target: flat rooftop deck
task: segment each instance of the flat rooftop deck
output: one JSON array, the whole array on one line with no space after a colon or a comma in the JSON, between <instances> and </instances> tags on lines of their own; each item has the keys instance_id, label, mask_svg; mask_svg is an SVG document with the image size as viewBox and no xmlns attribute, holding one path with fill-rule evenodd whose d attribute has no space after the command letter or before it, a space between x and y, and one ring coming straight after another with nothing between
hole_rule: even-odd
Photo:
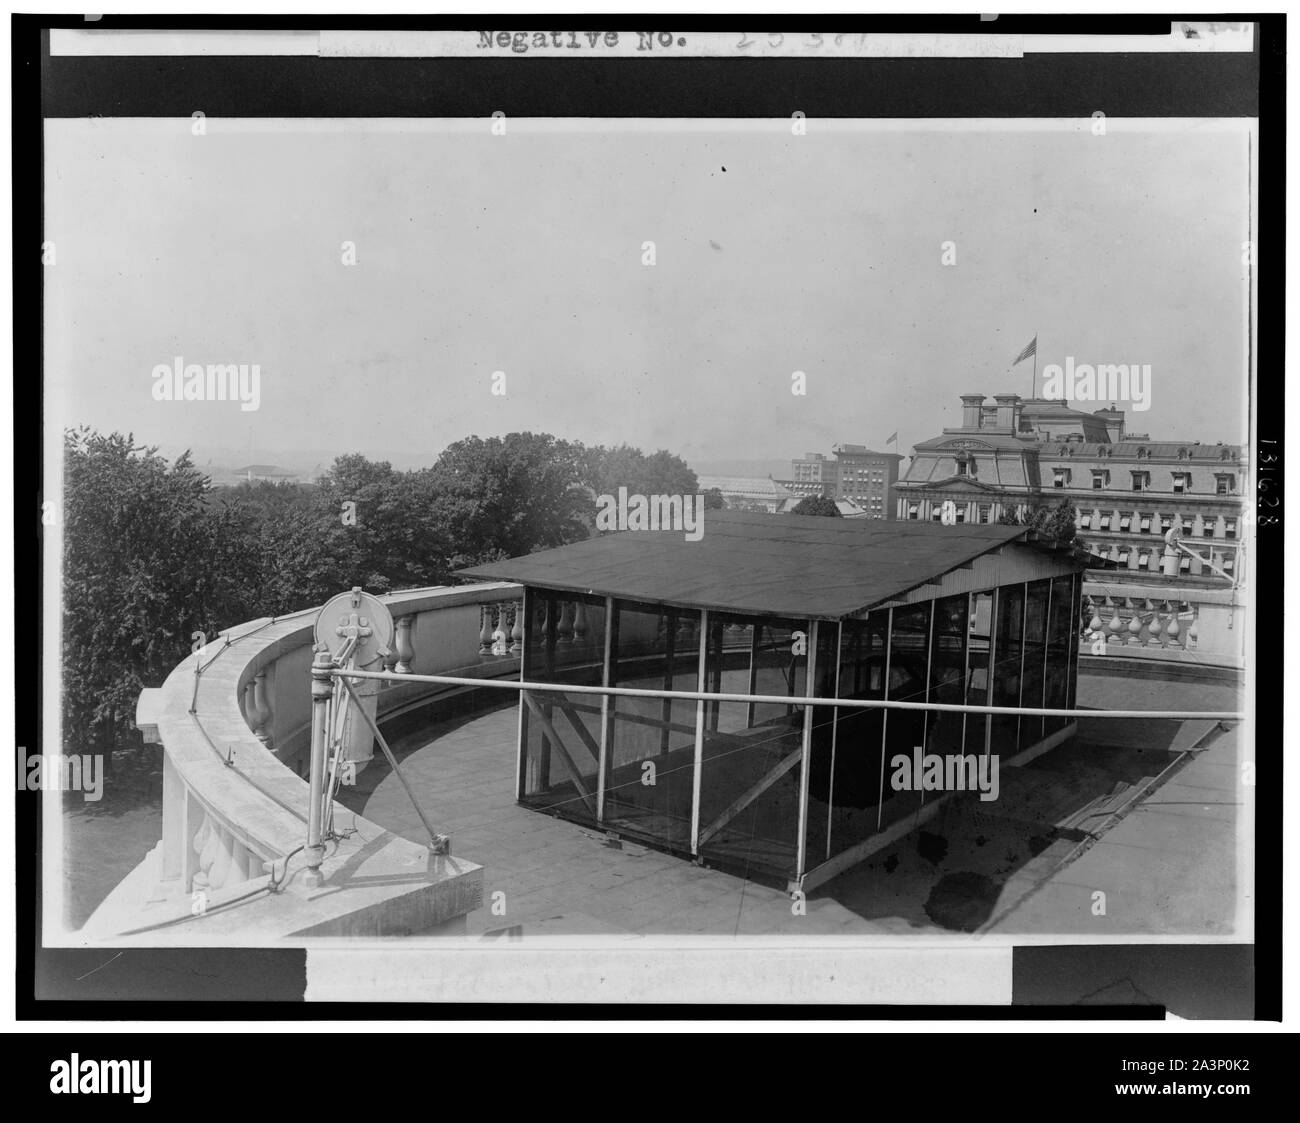
<instances>
[{"instance_id":1,"label":"flat rooftop deck","mask_svg":"<svg viewBox=\"0 0 1300 1123\"><path fill-rule=\"evenodd\" d=\"M1021 768L1002 767L999 800L982 804L970 796L949 802L933 820L808 895L805 915L795 915L785 892L631 843L516 805L513 794L517 713L513 701L504 707L428 726L392 745L434 826L452 835L453 851L484 865L484 907L468 916L468 934L496 939L522 935L878 935L955 933L1233 935L1238 897L1237 829L1242 806L1235 732L1219 736L1183 763L1156 791L1134 802L1141 787L1213 728L1212 723L1081 718L1078 738ZM1235 686L1083 676L1079 681L1082 707L1232 709L1240 704ZM414 841L424 841L423 829L403 789L380 756L341 795L340 802ZM1107 893L1106 914L1093 915L1093 892Z\"/></svg>"}]
</instances>

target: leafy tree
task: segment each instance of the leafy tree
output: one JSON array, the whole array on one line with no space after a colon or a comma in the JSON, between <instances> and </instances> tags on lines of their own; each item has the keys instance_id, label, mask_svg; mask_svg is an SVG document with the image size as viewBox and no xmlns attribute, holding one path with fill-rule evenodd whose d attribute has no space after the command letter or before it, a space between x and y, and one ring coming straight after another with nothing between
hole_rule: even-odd
<instances>
[{"instance_id":1,"label":"leafy tree","mask_svg":"<svg viewBox=\"0 0 1300 1123\"><path fill-rule=\"evenodd\" d=\"M791 510L790 514L835 517L842 517L837 505L833 499L825 495L807 496L800 500Z\"/></svg>"},{"instance_id":2,"label":"leafy tree","mask_svg":"<svg viewBox=\"0 0 1300 1123\"><path fill-rule=\"evenodd\" d=\"M431 515L448 542L448 560L451 568L528 553L586 539L594 518L594 502L582 485L585 466L584 447L544 434L525 432L484 439L474 436L454 443L444 451L426 477Z\"/></svg>"},{"instance_id":3,"label":"leafy tree","mask_svg":"<svg viewBox=\"0 0 1300 1123\"><path fill-rule=\"evenodd\" d=\"M433 513L434 499L428 473L396 472L388 462L374 462L357 453L338 457L320 482L316 494L315 524L320 538L317 547L325 558L332 559L336 593L357 584L376 594L439 582L448 575L446 535L441 532Z\"/></svg>"},{"instance_id":4,"label":"leafy tree","mask_svg":"<svg viewBox=\"0 0 1300 1123\"><path fill-rule=\"evenodd\" d=\"M698 480L695 472L679 457L663 449L647 456L641 449L623 444L613 448L598 446L586 449L584 453L582 482L597 495L618 495L618 487L627 487L629 494L654 495L695 495L698 489Z\"/></svg>"},{"instance_id":5,"label":"leafy tree","mask_svg":"<svg viewBox=\"0 0 1300 1123\"><path fill-rule=\"evenodd\" d=\"M136 446L132 435L101 435L85 427L66 432L63 510L63 718L67 751L110 752L130 739L138 694L145 685L157 686L190 651L195 631L208 636L256 613L246 598L257 561L240 549L237 511L209 503L210 482L184 454L169 465L154 447Z\"/></svg>"},{"instance_id":6,"label":"leafy tree","mask_svg":"<svg viewBox=\"0 0 1300 1123\"><path fill-rule=\"evenodd\" d=\"M1056 504L1037 504L1026 515L1016 510L1004 511L999 517L998 524L1026 526L1060 542L1067 543L1074 541L1077 533L1077 510L1070 500L1064 499Z\"/></svg>"},{"instance_id":7,"label":"leafy tree","mask_svg":"<svg viewBox=\"0 0 1300 1123\"><path fill-rule=\"evenodd\" d=\"M720 510L726 508L726 501L720 489L715 487L707 489L703 492L703 504L705 510Z\"/></svg>"}]
</instances>

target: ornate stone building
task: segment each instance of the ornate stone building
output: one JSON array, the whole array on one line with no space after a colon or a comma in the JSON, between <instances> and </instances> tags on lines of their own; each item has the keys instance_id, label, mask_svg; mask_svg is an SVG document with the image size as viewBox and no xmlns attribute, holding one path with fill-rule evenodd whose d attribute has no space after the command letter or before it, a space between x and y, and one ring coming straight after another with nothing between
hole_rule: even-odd
<instances>
[{"instance_id":1,"label":"ornate stone building","mask_svg":"<svg viewBox=\"0 0 1300 1123\"><path fill-rule=\"evenodd\" d=\"M941 520L946 502L956 522L996 522L1005 511L1030 511L1035 505L1069 499L1078 510L1079 536L1121 568L1107 579L1176 580L1210 588L1236 585L1241 566L1241 514L1247 467L1241 445L1149 440L1145 435L1126 435L1124 412L1113 408L1087 413L1054 401L1024 400L1013 394L995 394L993 406L985 405L983 394L962 395L963 424L919 445L905 475L895 486L899 520ZM1198 557L1166 547L1165 535L1175 527Z\"/></svg>"}]
</instances>

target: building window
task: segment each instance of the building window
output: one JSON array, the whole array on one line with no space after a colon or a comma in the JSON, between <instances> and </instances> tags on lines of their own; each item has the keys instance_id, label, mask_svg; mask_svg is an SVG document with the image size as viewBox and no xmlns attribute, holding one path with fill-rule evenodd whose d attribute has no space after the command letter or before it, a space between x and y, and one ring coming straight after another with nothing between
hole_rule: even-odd
<instances>
[{"instance_id":1,"label":"building window","mask_svg":"<svg viewBox=\"0 0 1300 1123\"><path fill-rule=\"evenodd\" d=\"M1183 493L1189 490L1190 476L1186 473L1173 473L1172 478L1173 482L1172 487L1174 493L1179 494Z\"/></svg>"},{"instance_id":2,"label":"building window","mask_svg":"<svg viewBox=\"0 0 1300 1123\"><path fill-rule=\"evenodd\" d=\"M1179 567L1180 573L1187 573L1190 569L1191 558L1186 555L1183 555L1180 560Z\"/></svg>"},{"instance_id":3,"label":"building window","mask_svg":"<svg viewBox=\"0 0 1300 1123\"><path fill-rule=\"evenodd\" d=\"M1106 531L1110 531L1112 518L1111 513L1100 514L1098 525L1098 529Z\"/></svg>"},{"instance_id":4,"label":"building window","mask_svg":"<svg viewBox=\"0 0 1300 1123\"><path fill-rule=\"evenodd\" d=\"M1232 539L1236 538L1237 534L1237 520L1234 518L1229 518L1225 520L1225 538Z\"/></svg>"},{"instance_id":5,"label":"building window","mask_svg":"<svg viewBox=\"0 0 1300 1123\"><path fill-rule=\"evenodd\" d=\"M932 507L931 520L934 521L941 521L942 517L942 508L940 504L936 504Z\"/></svg>"},{"instance_id":6,"label":"building window","mask_svg":"<svg viewBox=\"0 0 1300 1123\"><path fill-rule=\"evenodd\" d=\"M1222 569L1226 572L1230 573L1234 572L1235 562L1235 554L1228 554L1223 558L1222 565Z\"/></svg>"},{"instance_id":7,"label":"building window","mask_svg":"<svg viewBox=\"0 0 1300 1123\"><path fill-rule=\"evenodd\" d=\"M1149 472L1143 471L1131 471L1132 483L1132 490L1136 492L1140 492L1148 489L1150 476Z\"/></svg>"},{"instance_id":8,"label":"building window","mask_svg":"<svg viewBox=\"0 0 1300 1123\"><path fill-rule=\"evenodd\" d=\"M1120 523L1120 530L1126 532L1130 531L1133 515L1126 513L1121 516Z\"/></svg>"},{"instance_id":9,"label":"building window","mask_svg":"<svg viewBox=\"0 0 1300 1123\"><path fill-rule=\"evenodd\" d=\"M1102 490L1108 482L1109 473L1104 470L1092 470L1092 490Z\"/></svg>"},{"instance_id":10,"label":"building window","mask_svg":"<svg viewBox=\"0 0 1300 1123\"><path fill-rule=\"evenodd\" d=\"M1139 529L1140 533L1150 533L1152 516L1148 514L1142 514L1140 517L1140 524Z\"/></svg>"},{"instance_id":11,"label":"building window","mask_svg":"<svg viewBox=\"0 0 1300 1123\"><path fill-rule=\"evenodd\" d=\"M1068 486L1070 482L1070 470L1066 469L1054 469L1053 486L1059 490Z\"/></svg>"},{"instance_id":12,"label":"building window","mask_svg":"<svg viewBox=\"0 0 1300 1123\"><path fill-rule=\"evenodd\" d=\"M957 507L956 514L956 522L959 524L966 522L967 510L966 505L961 505Z\"/></svg>"},{"instance_id":13,"label":"building window","mask_svg":"<svg viewBox=\"0 0 1300 1123\"><path fill-rule=\"evenodd\" d=\"M988 524L991 520L991 505L987 505L981 504L978 509L978 518L980 523Z\"/></svg>"},{"instance_id":14,"label":"building window","mask_svg":"<svg viewBox=\"0 0 1300 1123\"><path fill-rule=\"evenodd\" d=\"M1149 565L1150 551L1144 549L1139 551L1137 564L1139 569L1147 569Z\"/></svg>"},{"instance_id":15,"label":"building window","mask_svg":"<svg viewBox=\"0 0 1300 1123\"><path fill-rule=\"evenodd\" d=\"M1216 524L1216 519L1205 517L1202 522L1202 527L1201 536L1204 538L1212 538L1215 536Z\"/></svg>"},{"instance_id":16,"label":"building window","mask_svg":"<svg viewBox=\"0 0 1300 1123\"><path fill-rule=\"evenodd\" d=\"M1235 476L1228 474L1216 474L1216 494L1221 495L1230 495L1235 493Z\"/></svg>"},{"instance_id":17,"label":"building window","mask_svg":"<svg viewBox=\"0 0 1300 1123\"><path fill-rule=\"evenodd\" d=\"M1161 530L1162 533L1168 533L1173 524L1173 519L1172 515L1162 515L1160 520Z\"/></svg>"},{"instance_id":18,"label":"building window","mask_svg":"<svg viewBox=\"0 0 1300 1123\"><path fill-rule=\"evenodd\" d=\"M1116 559L1119 564L1127 565L1128 563L1131 551L1129 547L1125 546L1121 546L1118 551Z\"/></svg>"},{"instance_id":19,"label":"building window","mask_svg":"<svg viewBox=\"0 0 1300 1123\"><path fill-rule=\"evenodd\" d=\"M915 503L908 504L907 513L907 518L910 520L915 520L919 519L919 506Z\"/></svg>"}]
</instances>

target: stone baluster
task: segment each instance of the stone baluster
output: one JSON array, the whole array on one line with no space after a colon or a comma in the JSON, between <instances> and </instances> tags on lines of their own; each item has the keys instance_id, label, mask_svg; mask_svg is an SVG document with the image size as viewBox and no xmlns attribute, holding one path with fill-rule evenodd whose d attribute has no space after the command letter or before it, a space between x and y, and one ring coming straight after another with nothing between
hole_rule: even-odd
<instances>
[{"instance_id":1,"label":"stone baluster","mask_svg":"<svg viewBox=\"0 0 1300 1123\"><path fill-rule=\"evenodd\" d=\"M395 634L394 643L396 658L393 668L394 672L400 674L408 674L412 672L414 657L414 650L411 631L415 621L415 616L409 614L398 618L395 624Z\"/></svg>"},{"instance_id":2,"label":"stone baluster","mask_svg":"<svg viewBox=\"0 0 1300 1123\"><path fill-rule=\"evenodd\" d=\"M481 625L479 635L480 646L478 652L479 656L486 656L491 654L492 640L492 623L491 606L487 604L480 604L480 619Z\"/></svg>"},{"instance_id":3,"label":"stone baluster","mask_svg":"<svg viewBox=\"0 0 1300 1123\"><path fill-rule=\"evenodd\" d=\"M521 653L524 639L524 631L523 622L524 618L522 601L513 602L513 615L514 619L511 636L510 654L516 656Z\"/></svg>"},{"instance_id":4,"label":"stone baluster","mask_svg":"<svg viewBox=\"0 0 1300 1123\"><path fill-rule=\"evenodd\" d=\"M510 637L508 619L508 602L499 602L489 608L490 616L495 622L492 633L492 655L499 657L508 657Z\"/></svg>"},{"instance_id":5,"label":"stone baluster","mask_svg":"<svg viewBox=\"0 0 1300 1123\"><path fill-rule=\"evenodd\" d=\"M1091 617L1088 626L1088 631L1093 634L1100 633L1103 627L1103 622L1101 618L1099 605L1089 597L1088 600L1088 607L1091 612Z\"/></svg>"},{"instance_id":6,"label":"stone baluster","mask_svg":"<svg viewBox=\"0 0 1300 1123\"><path fill-rule=\"evenodd\" d=\"M1147 606L1151 612L1151 618L1147 622L1147 647L1160 647L1165 637L1165 625L1161 623L1160 614L1160 606L1153 600L1148 600Z\"/></svg>"},{"instance_id":7,"label":"stone baluster","mask_svg":"<svg viewBox=\"0 0 1300 1123\"><path fill-rule=\"evenodd\" d=\"M565 644L572 643L574 639L574 607L572 602L562 601L559 616L556 626L556 644Z\"/></svg>"},{"instance_id":8,"label":"stone baluster","mask_svg":"<svg viewBox=\"0 0 1300 1123\"><path fill-rule=\"evenodd\" d=\"M273 747L272 725L274 716L271 690L269 688L268 670L263 670L254 677L254 698L257 705L258 723L254 728L255 735L269 748Z\"/></svg>"},{"instance_id":9,"label":"stone baluster","mask_svg":"<svg viewBox=\"0 0 1300 1123\"><path fill-rule=\"evenodd\" d=\"M197 866L192 880L191 891L215 890L221 888L229 871L231 854L228 837L205 811L203 822L193 840L193 847L198 857Z\"/></svg>"},{"instance_id":10,"label":"stone baluster","mask_svg":"<svg viewBox=\"0 0 1300 1123\"><path fill-rule=\"evenodd\" d=\"M1191 650L1196 649L1199 636L1198 630L1199 606L1189 606L1194 615L1186 634L1186 649Z\"/></svg>"},{"instance_id":11,"label":"stone baluster","mask_svg":"<svg viewBox=\"0 0 1300 1123\"><path fill-rule=\"evenodd\" d=\"M271 713L266 691L265 678L265 670L245 684L242 697L242 707L245 719L249 727L264 744L269 742L269 724Z\"/></svg>"},{"instance_id":12,"label":"stone baluster","mask_svg":"<svg viewBox=\"0 0 1300 1123\"><path fill-rule=\"evenodd\" d=\"M1109 635L1107 640L1108 644L1112 641L1122 645L1123 641L1120 635L1123 626L1120 615L1120 603L1117 599L1112 605L1113 614L1106 627Z\"/></svg>"},{"instance_id":13,"label":"stone baluster","mask_svg":"<svg viewBox=\"0 0 1300 1123\"><path fill-rule=\"evenodd\" d=\"M541 643L544 648L550 640L551 622L550 600L543 600L537 611L537 621Z\"/></svg>"},{"instance_id":14,"label":"stone baluster","mask_svg":"<svg viewBox=\"0 0 1300 1123\"><path fill-rule=\"evenodd\" d=\"M1168 622L1165 628L1165 632L1167 639L1167 646L1178 650L1182 645L1180 639L1181 627L1178 620L1179 605L1176 603L1171 606L1171 611Z\"/></svg>"},{"instance_id":15,"label":"stone baluster","mask_svg":"<svg viewBox=\"0 0 1300 1123\"><path fill-rule=\"evenodd\" d=\"M1141 645L1141 632L1143 627L1139 608L1135 606L1127 626L1127 630L1129 634L1126 644L1131 645Z\"/></svg>"},{"instance_id":16,"label":"stone baluster","mask_svg":"<svg viewBox=\"0 0 1300 1123\"><path fill-rule=\"evenodd\" d=\"M573 624L573 638L575 643L584 642L587 637L588 631L587 607L584 603L579 601L574 605Z\"/></svg>"},{"instance_id":17,"label":"stone baluster","mask_svg":"<svg viewBox=\"0 0 1300 1123\"><path fill-rule=\"evenodd\" d=\"M262 862L206 812L204 822L193 843L198 856L197 868L192 881L192 890L215 891L241 882L259 874Z\"/></svg>"}]
</instances>

